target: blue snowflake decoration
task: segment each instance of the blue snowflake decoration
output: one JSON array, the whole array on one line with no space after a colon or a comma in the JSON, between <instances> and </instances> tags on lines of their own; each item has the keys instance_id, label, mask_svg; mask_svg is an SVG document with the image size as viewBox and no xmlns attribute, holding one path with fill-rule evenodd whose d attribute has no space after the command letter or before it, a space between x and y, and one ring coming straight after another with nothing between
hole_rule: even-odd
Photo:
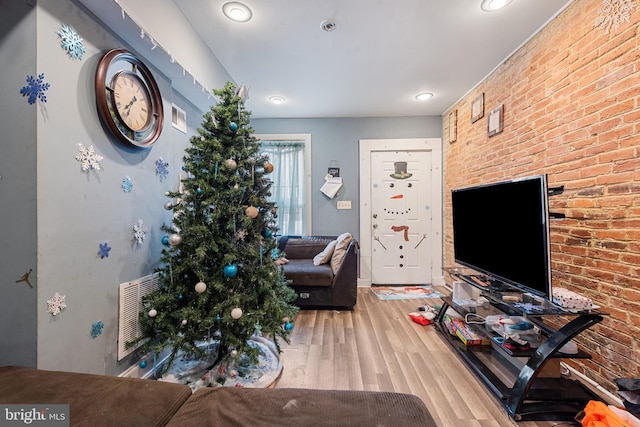
<instances>
[{"instance_id":1,"label":"blue snowflake decoration","mask_svg":"<svg viewBox=\"0 0 640 427\"><path fill-rule=\"evenodd\" d=\"M168 168L169 164L170 163L166 162L161 157L155 162L156 166L156 175L158 175L160 179L160 181L163 181L168 176L169 172Z\"/></svg>"},{"instance_id":2,"label":"blue snowflake decoration","mask_svg":"<svg viewBox=\"0 0 640 427\"><path fill-rule=\"evenodd\" d=\"M102 259L109 256L109 253L112 248L108 245L108 241L104 243L99 244L99 248L98 255L100 255L101 260Z\"/></svg>"},{"instance_id":3,"label":"blue snowflake decoration","mask_svg":"<svg viewBox=\"0 0 640 427\"><path fill-rule=\"evenodd\" d=\"M83 43L83 39L81 38L73 27L68 26L63 23L61 27L57 33L61 39L60 43L62 48L66 51L71 58L81 60L85 52L85 48Z\"/></svg>"},{"instance_id":4,"label":"blue snowflake decoration","mask_svg":"<svg viewBox=\"0 0 640 427\"><path fill-rule=\"evenodd\" d=\"M94 323L93 322L91 329L91 335L93 339L97 338L97 336L101 335L103 330L104 325L102 321L98 321Z\"/></svg>"},{"instance_id":5,"label":"blue snowflake decoration","mask_svg":"<svg viewBox=\"0 0 640 427\"><path fill-rule=\"evenodd\" d=\"M48 90L51 84L47 83L43 83L44 77L44 73L39 74L37 79L30 75L27 75L26 80L28 85L21 88L20 93L24 96L29 96L28 100L29 104L34 104L39 98L42 102L46 102L46 97L44 91Z\"/></svg>"},{"instance_id":6,"label":"blue snowflake decoration","mask_svg":"<svg viewBox=\"0 0 640 427\"><path fill-rule=\"evenodd\" d=\"M132 191L133 184L132 181L129 176L126 176L122 181L122 188L124 192L129 193Z\"/></svg>"}]
</instances>

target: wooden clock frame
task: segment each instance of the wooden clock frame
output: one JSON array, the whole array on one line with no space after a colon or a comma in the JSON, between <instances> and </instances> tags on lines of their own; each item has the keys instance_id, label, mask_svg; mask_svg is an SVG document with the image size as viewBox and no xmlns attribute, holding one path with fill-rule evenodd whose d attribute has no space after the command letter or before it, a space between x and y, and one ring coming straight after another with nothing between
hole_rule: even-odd
<instances>
[{"instance_id":1,"label":"wooden clock frame","mask_svg":"<svg viewBox=\"0 0 640 427\"><path fill-rule=\"evenodd\" d=\"M163 107L162 98L157 84L148 67L134 54L124 49L111 49L100 60L96 69L95 78L95 92L97 111L101 121L110 133L120 142L137 149L146 149L151 147L157 140L163 128ZM127 71L136 74L144 84L150 97L151 110L147 126L139 131L132 130L124 122L114 106L115 103L112 86L115 76L122 71Z\"/></svg>"}]
</instances>

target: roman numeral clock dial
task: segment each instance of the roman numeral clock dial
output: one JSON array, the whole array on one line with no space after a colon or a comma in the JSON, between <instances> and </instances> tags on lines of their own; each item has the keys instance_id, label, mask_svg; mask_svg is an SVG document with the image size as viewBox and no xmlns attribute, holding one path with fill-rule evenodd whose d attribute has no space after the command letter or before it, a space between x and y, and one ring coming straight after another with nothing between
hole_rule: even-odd
<instances>
[{"instance_id":1,"label":"roman numeral clock dial","mask_svg":"<svg viewBox=\"0 0 640 427\"><path fill-rule=\"evenodd\" d=\"M111 89L115 104L116 111L120 119L127 127L133 131L138 132L144 131L150 124L151 104L149 95L144 83L139 76L127 71L121 71L114 76Z\"/></svg>"},{"instance_id":2,"label":"roman numeral clock dial","mask_svg":"<svg viewBox=\"0 0 640 427\"><path fill-rule=\"evenodd\" d=\"M162 99L157 84L150 71L141 60L131 53L123 49L113 49L106 53L100 61L96 70L95 82L96 102L99 117L109 133L113 135L117 140L135 148L149 148L158 138L162 130L163 116Z\"/></svg>"}]
</instances>

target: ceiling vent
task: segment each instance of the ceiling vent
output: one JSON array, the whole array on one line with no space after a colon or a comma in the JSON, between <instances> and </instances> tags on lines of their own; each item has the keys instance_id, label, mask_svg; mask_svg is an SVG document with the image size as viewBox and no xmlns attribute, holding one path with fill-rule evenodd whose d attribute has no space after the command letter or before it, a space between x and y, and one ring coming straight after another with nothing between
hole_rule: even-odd
<instances>
[{"instance_id":1,"label":"ceiling vent","mask_svg":"<svg viewBox=\"0 0 640 427\"><path fill-rule=\"evenodd\" d=\"M335 21L331 20L325 20L321 22L321 29L326 32L330 32L334 31L337 27L337 25Z\"/></svg>"}]
</instances>

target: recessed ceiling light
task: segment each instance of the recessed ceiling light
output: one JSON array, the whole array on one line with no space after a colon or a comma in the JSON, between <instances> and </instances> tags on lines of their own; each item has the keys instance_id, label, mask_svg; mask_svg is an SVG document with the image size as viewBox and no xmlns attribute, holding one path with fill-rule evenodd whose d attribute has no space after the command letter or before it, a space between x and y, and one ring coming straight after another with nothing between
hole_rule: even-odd
<instances>
[{"instance_id":1,"label":"recessed ceiling light","mask_svg":"<svg viewBox=\"0 0 640 427\"><path fill-rule=\"evenodd\" d=\"M509 4L513 0L483 0L481 6L482 10L489 12L497 10L502 8Z\"/></svg>"},{"instance_id":2,"label":"recessed ceiling light","mask_svg":"<svg viewBox=\"0 0 640 427\"><path fill-rule=\"evenodd\" d=\"M433 93L427 92L424 92L417 94L415 97L416 100L423 101L427 100L433 97Z\"/></svg>"},{"instance_id":3,"label":"recessed ceiling light","mask_svg":"<svg viewBox=\"0 0 640 427\"><path fill-rule=\"evenodd\" d=\"M238 2L228 2L223 5L223 12L226 17L236 22L244 22L249 21L252 17L252 13L251 9L242 3Z\"/></svg>"},{"instance_id":4,"label":"recessed ceiling light","mask_svg":"<svg viewBox=\"0 0 640 427\"><path fill-rule=\"evenodd\" d=\"M281 96L271 96L270 98L269 96L269 101L277 105L281 104L285 102L285 98Z\"/></svg>"}]
</instances>

